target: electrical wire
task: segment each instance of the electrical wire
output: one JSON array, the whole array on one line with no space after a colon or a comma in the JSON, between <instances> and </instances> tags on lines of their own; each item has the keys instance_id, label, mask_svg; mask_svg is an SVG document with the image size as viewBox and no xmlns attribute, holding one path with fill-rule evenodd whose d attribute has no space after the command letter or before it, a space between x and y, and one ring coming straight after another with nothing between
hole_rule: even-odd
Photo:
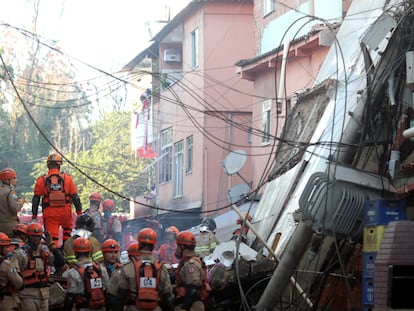
<instances>
[{"instance_id":1,"label":"electrical wire","mask_svg":"<svg viewBox=\"0 0 414 311\"><path fill-rule=\"evenodd\" d=\"M262 135L263 132L261 130L257 130L258 134L258 135ZM254 128L252 132L254 136L255 134L256 136ZM244 147L242 146L233 146L236 147ZM79 107L84 105L78 105L78 107ZM127 81L124 81L122 82L127 83ZM261 156L263 154L257 154ZM252 154L250 155L254 156L254 154ZM245 127L244 130L247 130ZM199 112L204 112L202 111L201 111Z\"/></svg>"}]
</instances>

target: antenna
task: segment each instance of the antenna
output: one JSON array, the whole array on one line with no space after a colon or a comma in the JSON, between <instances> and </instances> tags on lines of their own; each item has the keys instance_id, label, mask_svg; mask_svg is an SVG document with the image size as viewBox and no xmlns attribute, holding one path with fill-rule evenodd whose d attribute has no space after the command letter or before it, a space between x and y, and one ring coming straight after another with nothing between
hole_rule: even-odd
<instances>
[{"instance_id":1,"label":"antenna","mask_svg":"<svg viewBox=\"0 0 414 311\"><path fill-rule=\"evenodd\" d=\"M229 153L225 159L222 163L222 165L227 175L232 175L239 172L242 169L246 162L246 152L243 150L236 150L230 153Z\"/></svg>"},{"instance_id":2,"label":"antenna","mask_svg":"<svg viewBox=\"0 0 414 311\"><path fill-rule=\"evenodd\" d=\"M227 198L230 203L234 203L244 198L249 191L250 190L250 186L248 184L244 183L240 184L238 184L230 189L231 190L228 190Z\"/></svg>"},{"instance_id":3,"label":"antenna","mask_svg":"<svg viewBox=\"0 0 414 311\"><path fill-rule=\"evenodd\" d=\"M230 153L226 156L225 160L221 163L227 175L231 175L236 174L246 183L242 184L239 184L235 186L228 190L227 197L230 203L236 202L243 198L249 192L250 188L250 183L245 180L238 172L242 169L246 162L247 156L245 150L235 150Z\"/></svg>"}]
</instances>

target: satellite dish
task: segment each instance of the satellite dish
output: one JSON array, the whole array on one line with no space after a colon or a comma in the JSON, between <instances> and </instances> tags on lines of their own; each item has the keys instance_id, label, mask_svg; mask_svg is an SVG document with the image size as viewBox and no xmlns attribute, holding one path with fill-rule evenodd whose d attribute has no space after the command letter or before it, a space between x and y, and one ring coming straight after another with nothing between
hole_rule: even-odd
<instances>
[{"instance_id":1,"label":"satellite dish","mask_svg":"<svg viewBox=\"0 0 414 311\"><path fill-rule=\"evenodd\" d=\"M229 190L228 191L227 197L229 202L232 203L234 203L240 200L245 197L247 193L249 193L250 188L248 184L244 183L245 184L239 184L233 187Z\"/></svg>"},{"instance_id":2,"label":"satellite dish","mask_svg":"<svg viewBox=\"0 0 414 311\"><path fill-rule=\"evenodd\" d=\"M243 150L235 150L227 155L227 156L223 162L222 165L225 171L228 175L231 175L239 172L245 164L246 162L246 152Z\"/></svg>"}]
</instances>

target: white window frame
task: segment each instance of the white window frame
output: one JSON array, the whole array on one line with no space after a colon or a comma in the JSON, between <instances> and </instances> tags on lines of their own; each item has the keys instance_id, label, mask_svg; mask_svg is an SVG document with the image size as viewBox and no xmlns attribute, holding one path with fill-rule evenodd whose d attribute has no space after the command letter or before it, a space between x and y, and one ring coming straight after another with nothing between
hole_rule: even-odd
<instances>
[{"instance_id":1,"label":"white window frame","mask_svg":"<svg viewBox=\"0 0 414 311\"><path fill-rule=\"evenodd\" d=\"M263 16L265 16L269 14L275 10L275 0L263 0Z\"/></svg>"},{"instance_id":2,"label":"white window frame","mask_svg":"<svg viewBox=\"0 0 414 311\"><path fill-rule=\"evenodd\" d=\"M181 140L174 144L174 165L173 186L173 197L178 197L183 195L183 176L184 154L184 142L185 141Z\"/></svg>"},{"instance_id":3,"label":"white window frame","mask_svg":"<svg viewBox=\"0 0 414 311\"><path fill-rule=\"evenodd\" d=\"M268 144L270 141L270 129L271 111L272 101L273 100L269 99L262 102L262 145Z\"/></svg>"},{"instance_id":4,"label":"white window frame","mask_svg":"<svg viewBox=\"0 0 414 311\"><path fill-rule=\"evenodd\" d=\"M172 177L172 132L172 127L167 129L161 131L160 147L161 145L161 158L159 170L159 177L160 183L165 183L171 181Z\"/></svg>"},{"instance_id":5,"label":"white window frame","mask_svg":"<svg viewBox=\"0 0 414 311\"><path fill-rule=\"evenodd\" d=\"M186 174L192 173L193 167L193 135L186 137L186 171L185 169Z\"/></svg>"},{"instance_id":6,"label":"white window frame","mask_svg":"<svg viewBox=\"0 0 414 311\"><path fill-rule=\"evenodd\" d=\"M191 32L190 39L190 53L191 61L190 63L192 68L195 68L199 66L199 29L197 28L193 31Z\"/></svg>"}]
</instances>

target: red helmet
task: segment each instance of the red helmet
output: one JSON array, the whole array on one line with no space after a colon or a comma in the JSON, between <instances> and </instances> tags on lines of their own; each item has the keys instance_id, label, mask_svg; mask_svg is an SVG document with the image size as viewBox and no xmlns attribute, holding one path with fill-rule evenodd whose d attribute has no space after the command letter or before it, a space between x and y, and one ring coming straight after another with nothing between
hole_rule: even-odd
<instances>
[{"instance_id":1,"label":"red helmet","mask_svg":"<svg viewBox=\"0 0 414 311\"><path fill-rule=\"evenodd\" d=\"M27 232L27 228L28 226L26 224L20 223L18 224L13 228L13 232L14 234L19 233L25 234L26 236Z\"/></svg>"},{"instance_id":2,"label":"red helmet","mask_svg":"<svg viewBox=\"0 0 414 311\"><path fill-rule=\"evenodd\" d=\"M92 193L91 193L89 197L89 200L92 201L97 201L101 202L102 200L102 195L100 193L96 192Z\"/></svg>"},{"instance_id":3,"label":"red helmet","mask_svg":"<svg viewBox=\"0 0 414 311\"><path fill-rule=\"evenodd\" d=\"M0 181L8 180L16 178L16 174L14 170L11 168L6 168L0 171Z\"/></svg>"},{"instance_id":4,"label":"red helmet","mask_svg":"<svg viewBox=\"0 0 414 311\"><path fill-rule=\"evenodd\" d=\"M53 162L59 165L62 165L62 156L60 154L54 153L56 154L52 154L48 156L47 161L47 165L48 165L52 162Z\"/></svg>"},{"instance_id":5,"label":"red helmet","mask_svg":"<svg viewBox=\"0 0 414 311\"><path fill-rule=\"evenodd\" d=\"M183 231L179 233L178 234L176 238L176 244L191 246L195 246L196 245L196 241L195 237L193 233L189 231Z\"/></svg>"},{"instance_id":6,"label":"red helmet","mask_svg":"<svg viewBox=\"0 0 414 311\"><path fill-rule=\"evenodd\" d=\"M144 228L139 232L138 237L137 239L139 243L143 243L155 245L157 242L157 236L156 231L150 228Z\"/></svg>"},{"instance_id":7,"label":"red helmet","mask_svg":"<svg viewBox=\"0 0 414 311\"><path fill-rule=\"evenodd\" d=\"M73 244L73 251L79 253L86 253L91 251L91 247L90 242L87 238L83 237L79 237L77 238L76 238Z\"/></svg>"},{"instance_id":8,"label":"red helmet","mask_svg":"<svg viewBox=\"0 0 414 311\"><path fill-rule=\"evenodd\" d=\"M0 246L9 246L11 245L10 238L5 233L1 232L0 233Z\"/></svg>"},{"instance_id":9,"label":"red helmet","mask_svg":"<svg viewBox=\"0 0 414 311\"><path fill-rule=\"evenodd\" d=\"M43 234L43 230L42 226L38 223L32 223L28 225L27 228L26 233L27 231L27 235L37 236L41 236Z\"/></svg>"},{"instance_id":10,"label":"red helmet","mask_svg":"<svg viewBox=\"0 0 414 311\"><path fill-rule=\"evenodd\" d=\"M116 251L120 251L120 247L118 242L116 240L112 239L107 239L107 240L103 242L102 247L102 251L103 253L107 252Z\"/></svg>"},{"instance_id":11,"label":"red helmet","mask_svg":"<svg viewBox=\"0 0 414 311\"><path fill-rule=\"evenodd\" d=\"M110 199L107 199L103 201L103 210L106 211L114 211L115 209L115 203L114 201Z\"/></svg>"},{"instance_id":12,"label":"red helmet","mask_svg":"<svg viewBox=\"0 0 414 311\"><path fill-rule=\"evenodd\" d=\"M171 227L166 228L165 232L168 233L173 233L177 235L179 232L178 228L174 226L169 226Z\"/></svg>"},{"instance_id":13,"label":"red helmet","mask_svg":"<svg viewBox=\"0 0 414 311\"><path fill-rule=\"evenodd\" d=\"M128 254L128 255L133 256L137 256L141 255L139 253L139 243L137 242L133 242L135 243L130 244L127 250Z\"/></svg>"}]
</instances>

